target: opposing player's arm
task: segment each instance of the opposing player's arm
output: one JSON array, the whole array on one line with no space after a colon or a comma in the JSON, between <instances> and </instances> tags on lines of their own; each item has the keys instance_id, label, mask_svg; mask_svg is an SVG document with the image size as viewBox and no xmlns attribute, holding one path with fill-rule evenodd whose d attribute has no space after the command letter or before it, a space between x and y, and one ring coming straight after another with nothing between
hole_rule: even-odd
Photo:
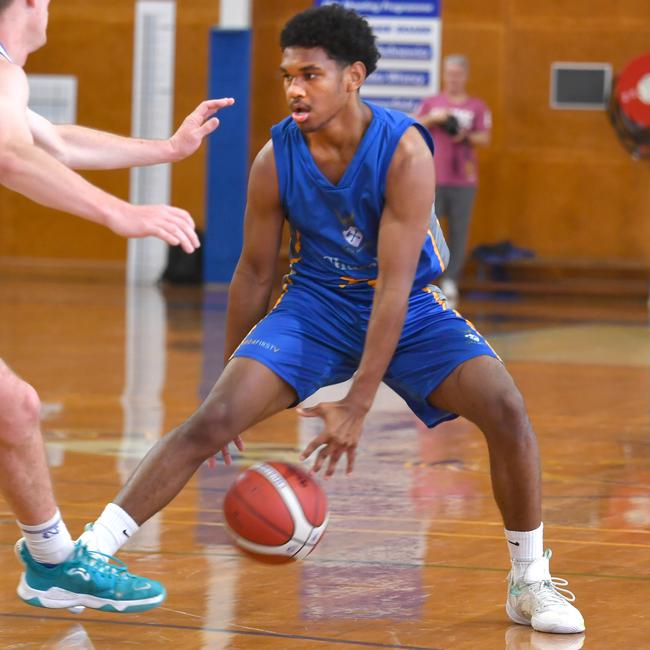
<instances>
[{"instance_id":1,"label":"opposing player's arm","mask_svg":"<svg viewBox=\"0 0 650 650\"><path fill-rule=\"evenodd\" d=\"M3 64L0 68L0 184L46 206L66 211L103 224L116 200L94 187L37 146L34 141L27 116L28 86L25 74L18 66Z\"/></svg>"},{"instance_id":2,"label":"opposing player's arm","mask_svg":"<svg viewBox=\"0 0 650 650\"><path fill-rule=\"evenodd\" d=\"M378 275L371 315L361 362L346 400L357 406L362 411L368 410L395 350L402 330L415 273L429 225L434 195L435 182L432 166L432 155L426 143L415 127L411 127L402 137L388 172L385 207L381 219L378 240Z\"/></svg>"},{"instance_id":3,"label":"opposing player's arm","mask_svg":"<svg viewBox=\"0 0 650 650\"><path fill-rule=\"evenodd\" d=\"M199 244L191 217L185 211L167 206L133 206L95 187L35 143L30 127L27 109L29 90L26 75L20 67L2 62L0 66L0 184L42 205L69 213L106 226L118 234L127 237L155 236L172 245L180 245L189 253Z\"/></svg>"},{"instance_id":4,"label":"opposing player's arm","mask_svg":"<svg viewBox=\"0 0 650 650\"><path fill-rule=\"evenodd\" d=\"M269 141L260 152L253 163L249 179L246 211L244 221L244 242L242 252L231 283L229 294L225 351L225 358L227 361L236 348L250 330L266 313L274 280L278 254L282 236L284 214L280 201L275 160L271 141Z\"/></svg>"},{"instance_id":5,"label":"opposing player's arm","mask_svg":"<svg viewBox=\"0 0 650 650\"><path fill-rule=\"evenodd\" d=\"M219 120L215 116L215 112L234 103L232 97L204 101L186 118L173 136L166 140L153 140L125 137L76 125L54 125L40 115L28 110L28 121L35 143L66 166L75 169L119 169L173 162L183 159L195 152L200 146L204 138L218 128Z\"/></svg>"}]
</instances>

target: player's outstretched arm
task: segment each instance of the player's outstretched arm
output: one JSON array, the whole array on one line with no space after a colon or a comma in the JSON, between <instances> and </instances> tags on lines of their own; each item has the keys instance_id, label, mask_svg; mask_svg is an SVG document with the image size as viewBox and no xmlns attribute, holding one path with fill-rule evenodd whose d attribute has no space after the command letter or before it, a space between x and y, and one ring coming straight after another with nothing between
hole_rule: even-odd
<instances>
[{"instance_id":1,"label":"player's outstretched arm","mask_svg":"<svg viewBox=\"0 0 650 650\"><path fill-rule=\"evenodd\" d=\"M347 454L347 473L352 471L357 447L362 431L363 422L396 348L403 326L416 269L428 228L434 196L435 179L433 174L431 153L423 138L414 126L403 135L388 172L385 207L381 217L378 241L378 274L372 310L361 361L348 395L338 402L322 403L314 407L300 410L301 415L321 418L326 422L323 431L307 446L302 455L303 460L319 449L313 468L317 472L327 462L326 477L332 475L341 456Z\"/></svg>"},{"instance_id":2,"label":"player's outstretched arm","mask_svg":"<svg viewBox=\"0 0 650 650\"><path fill-rule=\"evenodd\" d=\"M253 164L249 179L246 211L244 221L244 240L242 252L230 286L228 305L225 348L224 355L227 361L248 332L266 313L273 285L284 220L284 214L280 201L274 154L271 140L260 151Z\"/></svg>"},{"instance_id":3,"label":"player's outstretched arm","mask_svg":"<svg viewBox=\"0 0 650 650\"><path fill-rule=\"evenodd\" d=\"M218 127L219 121L215 114L219 109L230 106L235 102L231 97L204 101L186 118L173 136L166 140L152 140L124 137L75 125L53 125L48 121L35 113L28 111L29 124L36 144L47 151L61 162L74 169L118 169L180 161L198 150L204 138Z\"/></svg>"},{"instance_id":4,"label":"player's outstretched arm","mask_svg":"<svg viewBox=\"0 0 650 650\"><path fill-rule=\"evenodd\" d=\"M186 118L173 136L166 140L150 140L125 137L76 125L54 125L44 118L32 111L28 111L28 121L36 145L42 148L65 165L73 169L118 169L152 165L179 161L195 153L201 145L204 139L219 126L219 119L214 115L219 109L230 106L235 102L231 97L204 101Z\"/></svg>"},{"instance_id":5,"label":"player's outstretched arm","mask_svg":"<svg viewBox=\"0 0 650 650\"><path fill-rule=\"evenodd\" d=\"M192 252L199 244L191 217L186 211L168 206L133 206L95 187L34 143L27 115L28 86L25 74L19 66L4 64L0 66L0 184L45 206L70 213L105 226L121 236L130 237L155 236L172 245L181 245L185 251Z\"/></svg>"}]
</instances>

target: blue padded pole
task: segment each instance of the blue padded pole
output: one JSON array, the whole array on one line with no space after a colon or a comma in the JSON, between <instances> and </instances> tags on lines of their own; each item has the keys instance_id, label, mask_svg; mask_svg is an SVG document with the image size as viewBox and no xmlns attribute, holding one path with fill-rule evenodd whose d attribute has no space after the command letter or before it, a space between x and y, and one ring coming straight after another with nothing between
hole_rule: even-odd
<instances>
[{"instance_id":1,"label":"blue padded pole","mask_svg":"<svg viewBox=\"0 0 650 650\"><path fill-rule=\"evenodd\" d=\"M209 96L213 98L232 96L237 101L234 106L223 110L219 115L221 122L219 129L209 139L207 155L206 232L204 247L204 281L210 283L226 283L230 281L240 254L243 240L243 221L248 171L251 59L251 30L213 28L210 33L210 63Z\"/></svg>"}]
</instances>

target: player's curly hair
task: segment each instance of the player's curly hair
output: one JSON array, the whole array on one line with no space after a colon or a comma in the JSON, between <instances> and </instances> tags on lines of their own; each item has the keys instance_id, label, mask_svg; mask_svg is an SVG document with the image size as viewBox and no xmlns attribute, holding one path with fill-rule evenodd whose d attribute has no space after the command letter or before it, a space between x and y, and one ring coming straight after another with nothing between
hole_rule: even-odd
<instances>
[{"instance_id":1,"label":"player's curly hair","mask_svg":"<svg viewBox=\"0 0 650 650\"><path fill-rule=\"evenodd\" d=\"M12 5L13 0L0 0L0 13L2 13L11 3Z\"/></svg>"},{"instance_id":2,"label":"player's curly hair","mask_svg":"<svg viewBox=\"0 0 650 650\"><path fill-rule=\"evenodd\" d=\"M288 21L281 32L280 43L282 49L290 47L321 48L335 61L348 65L360 60L365 65L367 76L376 69L380 55L376 45L376 40L367 21L353 10L349 10L339 4L330 4L323 6L311 8L296 15Z\"/></svg>"}]
</instances>

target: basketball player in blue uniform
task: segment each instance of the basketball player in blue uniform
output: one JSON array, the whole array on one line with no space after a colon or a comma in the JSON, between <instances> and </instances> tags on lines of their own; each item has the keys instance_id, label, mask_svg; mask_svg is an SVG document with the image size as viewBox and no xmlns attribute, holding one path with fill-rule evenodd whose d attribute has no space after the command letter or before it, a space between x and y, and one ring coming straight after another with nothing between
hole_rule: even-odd
<instances>
[{"instance_id":1,"label":"basketball player in blue uniform","mask_svg":"<svg viewBox=\"0 0 650 650\"><path fill-rule=\"evenodd\" d=\"M39 203L103 225L124 237L155 236L190 253L199 245L190 214L170 206L131 205L96 188L72 169L115 169L169 162L184 158L197 150L205 136L214 131L218 123L212 116L217 109L232 104L231 99L204 102L188 117L172 139L159 141L125 138L73 125L54 125L28 108L29 88L26 74L22 68L28 56L46 42L49 0L0 0L0 184ZM159 583L128 573L123 564L106 561L73 541L56 505L49 474L40 426L40 403L36 391L18 376L0 358L0 491L16 517L23 536L16 548L25 568L18 589L19 596L31 605L56 608L94 608L109 611L142 611L158 606L165 600L165 590Z\"/></svg>"},{"instance_id":2,"label":"basketball player in blue uniform","mask_svg":"<svg viewBox=\"0 0 650 650\"><path fill-rule=\"evenodd\" d=\"M536 440L527 417L522 398L501 361L471 324L447 306L443 295L431 283L444 269L446 252L432 210L434 187L432 168L433 144L426 129L405 115L362 101L358 91L380 56L367 21L337 4L305 11L288 22L281 36L283 83L291 115L272 129L272 138L257 156L250 173L244 247L230 290L225 351L227 366L206 400L186 422L156 443L117 497L109 517L102 516L87 535L89 542L110 553L123 542L119 530L126 524L130 532L168 503L204 461L258 421L304 400L321 387L354 377L345 398L300 411L303 416L323 418L325 428L304 451L303 458L316 454L313 470L331 475L343 456L352 471L365 417L382 380L392 387L429 427L462 414L486 434L495 496L503 516L512 562L506 612L516 622L545 632L572 633L584 630L583 617L553 585L542 543L539 460ZM280 300L266 316L285 218L291 227L291 267Z\"/></svg>"}]
</instances>

